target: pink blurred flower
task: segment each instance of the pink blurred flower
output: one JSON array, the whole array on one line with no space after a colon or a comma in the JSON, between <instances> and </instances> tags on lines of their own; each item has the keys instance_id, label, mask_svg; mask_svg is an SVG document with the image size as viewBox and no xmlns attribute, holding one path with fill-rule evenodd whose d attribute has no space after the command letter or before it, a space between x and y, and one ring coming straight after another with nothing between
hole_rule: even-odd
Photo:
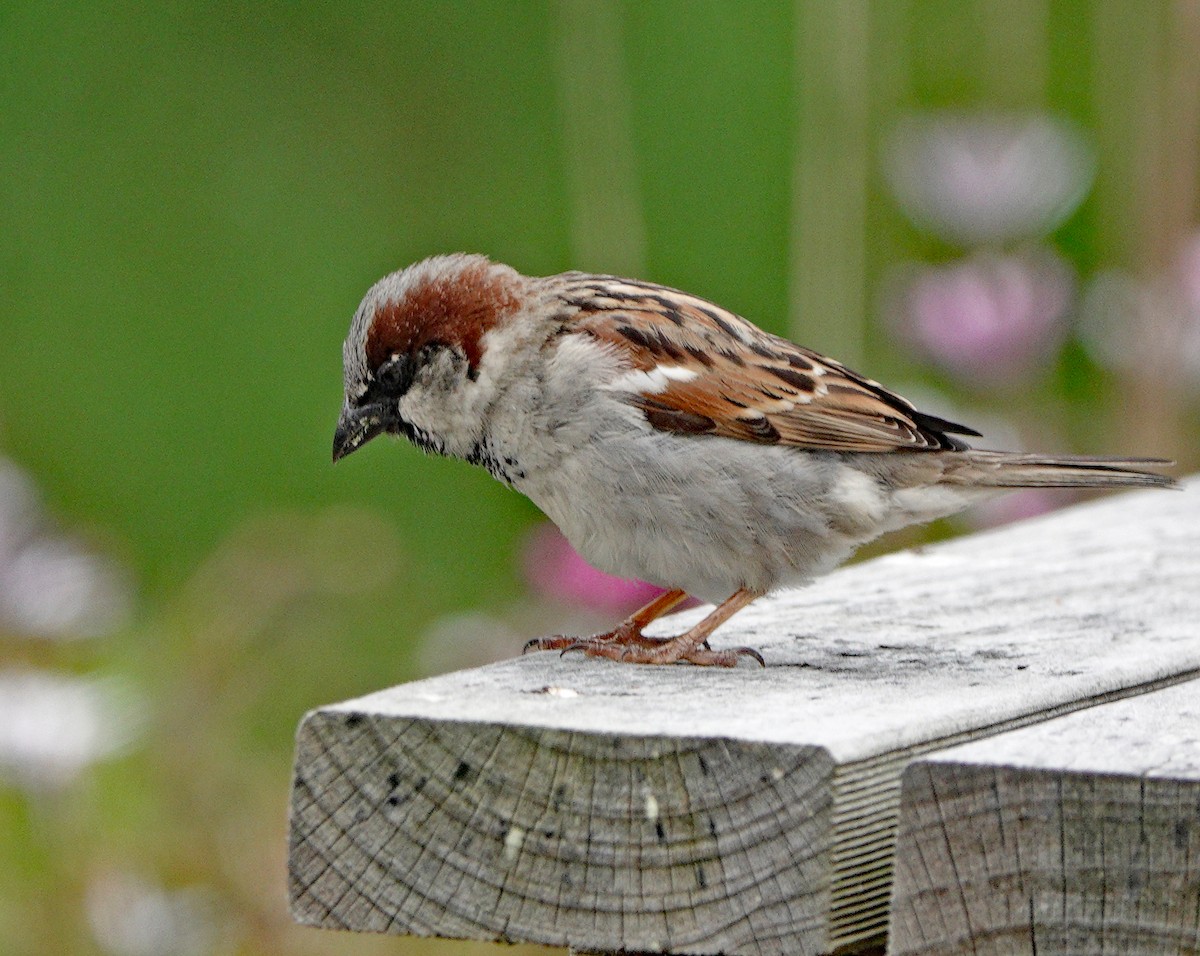
<instances>
[{"instance_id":1,"label":"pink blurred flower","mask_svg":"<svg viewBox=\"0 0 1200 956\"><path fill-rule=\"evenodd\" d=\"M541 597L568 602L599 611L624 613L647 603L664 589L645 582L615 577L593 568L577 553L554 525L546 523L532 531L524 549L523 562L526 580Z\"/></svg>"},{"instance_id":2,"label":"pink blurred flower","mask_svg":"<svg viewBox=\"0 0 1200 956\"><path fill-rule=\"evenodd\" d=\"M912 266L894 288L889 312L899 335L919 351L959 377L998 383L1023 376L1047 363L1055 355L1067 333L1066 317L1073 298L1074 282L1072 270L1060 256L1046 249L1035 254L1015 256L978 256L946 266Z\"/></svg>"},{"instance_id":3,"label":"pink blurred flower","mask_svg":"<svg viewBox=\"0 0 1200 956\"><path fill-rule=\"evenodd\" d=\"M911 115L897 124L885 144L885 175L898 202L915 225L949 241L967 245L1042 237L1058 226L1078 207L1093 178L1094 162L1090 146L1075 127L1062 119L1042 114L1022 115L942 112Z\"/></svg>"},{"instance_id":4,"label":"pink blurred flower","mask_svg":"<svg viewBox=\"0 0 1200 956\"><path fill-rule=\"evenodd\" d=\"M1186 302L1193 313L1200 315L1200 232L1196 232L1186 239L1176 254L1173 273L1177 284Z\"/></svg>"},{"instance_id":5,"label":"pink blurred flower","mask_svg":"<svg viewBox=\"0 0 1200 956\"><path fill-rule=\"evenodd\" d=\"M971 528L980 529L991 528L1044 515L1079 500L1079 493L1063 489L1020 489L976 505L963 514L965 521Z\"/></svg>"}]
</instances>

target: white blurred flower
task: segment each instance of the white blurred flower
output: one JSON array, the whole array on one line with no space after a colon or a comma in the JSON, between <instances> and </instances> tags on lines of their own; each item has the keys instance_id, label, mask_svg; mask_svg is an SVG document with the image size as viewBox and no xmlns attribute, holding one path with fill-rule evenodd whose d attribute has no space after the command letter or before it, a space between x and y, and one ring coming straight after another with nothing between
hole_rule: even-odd
<instances>
[{"instance_id":1,"label":"white blurred flower","mask_svg":"<svg viewBox=\"0 0 1200 956\"><path fill-rule=\"evenodd\" d=\"M1097 274L1089 284L1081 300L1079 330L1080 336L1089 353L1099 364L1116 371L1154 370L1154 375L1177 370L1180 384L1200 387L1200 248L1193 240L1184 250L1175 269L1143 281L1123 271L1111 270Z\"/></svg>"},{"instance_id":2,"label":"white blurred flower","mask_svg":"<svg viewBox=\"0 0 1200 956\"><path fill-rule=\"evenodd\" d=\"M507 621L495 616L469 612L449 615L435 621L421 636L417 660L419 672L424 675L436 675L459 669L477 667L512 657L519 653L527 637L522 637Z\"/></svg>"},{"instance_id":3,"label":"white blurred flower","mask_svg":"<svg viewBox=\"0 0 1200 956\"><path fill-rule=\"evenodd\" d=\"M40 514L40 502L34 486L24 471L0 456L0 561L35 533Z\"/></svg>"},{"instance_id":4,"label":"white blurred flower","mask_svg":"<svg viewBox=\"0 0 1200 956\"><path fill-rule=\"evenodd\" d=\"M955 375L972 382L981 380L997 383L1019 378L1050 363L1067 335L1067 318L1074 294L1074 274L1068 263L1048 248L1021 255L979 255L944 266L911 265L896 274L884 305L894 329L903 340Z\"/></svg>"},{"instance_id":5,"label":"white blurred flower","mask_svg":"<svg viewBox=\"0 0 1200 956\"><path fill-rule=\"evenodd\" d=\"M0 568L0 620L16 631L32 635L71 638L98 636L112 631L128 617L130 598L125 582L114 565L100 557L86 552L69 539L44 537L33 540L10 557L6 566Z\"/></svg>"},{"instance_id":6,"label":"white blurred flower","mask_svg":"<svg viewBox=\"0 0 1200 956\"><path fill-rule=\"evenodd\" d=\"M24 669L0 670L0 776L32 791L56 790L70 784L91 764L111 756L128 747L139 734L142 709L128 688L115 681Z\"/></svg>"},{"instance_id":7,"label":"white blurred flower","mask_svg":"<svg viewBox=\"0 0 1200 956\"><path fill-rule=\"evenodd\" d=\"M92 637L113 631L128 618L132 597L127 581L114 562L90 552L80 544L50 530L32 482L17 466L0 458L0 629L34 637L63 638Z\"/></svg>"},{"instance_id":8,"label":"white blurred flower","mask_svg":"<svg viewBox=\"0 0 1200 956\"><path fill-rule=\"evenodd\" d=\"M1079 332L1084 345L1095 360L1105 367L1116 370L1126 370L1134 365L1141 349L1131 348L1135 341L1135 332L1145 314L1155 308L1154 295L1149 287L1138 282L1132 275L1120 270L1108 270L1096 274L1088 284L1081 298Z\"/></svg>"},{"instance_id":9,"label":"white blurred flower","mask_svg":"<svg viewBox=\"0 0 1200 956\"><path fill-rule=\"evenodd\" d=\"M169 890L127 873L107 873L91 882L86 897L87 916L94 938L101 949L112 956L201 956L214 952L224 934L218 901L215 894L209 888L196 886L177 890Z\"/></svg>"},{"instance_id":10,"label":"white blurred flower","mask_svg":"<svg viewBox=\"0 0 1200 956\"><path fill-rule=\"evenodd\" d=\"M884 144L886 178L901 207L916 226L949 241L967 246L1044 236L1068 218L1085 196L1095 172L1092 149L1078 128L1064 120L1043 114L1021 115L944 112L913 114L900 121Z\"/></svg>"}]
</instances>

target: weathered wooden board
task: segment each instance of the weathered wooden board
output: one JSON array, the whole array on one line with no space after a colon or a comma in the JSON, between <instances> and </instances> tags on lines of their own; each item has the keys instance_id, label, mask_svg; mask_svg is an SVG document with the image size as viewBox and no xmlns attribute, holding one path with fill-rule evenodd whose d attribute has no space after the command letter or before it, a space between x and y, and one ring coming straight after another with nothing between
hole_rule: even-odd
<instances>
[{"instance_id":1,"label":"weathered wooden board","mask_svg":"<svg viewBox=\"0 0 1200 956\"><path fill-rule=\"evenodd\" d=\"M636 667L545 653L402 686L312 712L299 730L291 826L291 892L295 917L312 925L404 933L541 942L598 951L651 950L696 953L820 953L878 938L885 932L901 773L911 756L1199 675L1200 482L1181 493L1149 492L1111 498L1007 529L872 561L750 607L716 635L714 646L749 643L763 649L768 668ZM664 633L681 627L701 611L665 621Z\"/></svg>"},{"instance_id":2,"label":"weathered wooden board","mask_svg":"<svg viewBox=\"0 0 1200 956\"><path fill-rule=\"evenodd\" d=\"M1200 681L1193 681L934 754L911 765L904 774L889 949L896 956L945 956L964 953L1047 954L1113 953L1125 956L1200 953Z\"/></svg>"}]
</instances>

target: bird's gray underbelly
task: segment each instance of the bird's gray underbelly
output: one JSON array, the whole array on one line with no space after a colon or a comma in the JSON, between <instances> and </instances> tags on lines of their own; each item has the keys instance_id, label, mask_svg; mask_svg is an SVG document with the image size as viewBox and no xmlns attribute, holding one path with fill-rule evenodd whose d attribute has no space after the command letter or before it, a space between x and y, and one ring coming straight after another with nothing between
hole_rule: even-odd
<instances>
[{"instance_id":1,"label":"bird's gray underbelly","mask_svg":"<svg viewBox=\"0 0 1200 956\"><path fill-rule=\"evenodd\" d=\"M874 513L851 531L843 517L847 504L839 499L846 469L836 456L751 445L726 439L637 434L604 442L602 464L594 453L566 453L551 466L514 483L557 524L575 548L589 563L613 575L644 579L665 587L677 587L707 600L720 601L743 585L764 592L780 585L801 583L843 561L857 544L877 534ZM859 490L861 510L879 510L868 486Z\"/></svg>"}]
</instances>

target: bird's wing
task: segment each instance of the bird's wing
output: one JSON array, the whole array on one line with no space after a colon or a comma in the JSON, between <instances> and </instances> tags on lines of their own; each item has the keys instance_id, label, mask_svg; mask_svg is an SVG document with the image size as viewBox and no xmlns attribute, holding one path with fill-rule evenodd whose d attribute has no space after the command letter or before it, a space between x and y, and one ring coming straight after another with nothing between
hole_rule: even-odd
<instances>
[{"instance_id":1,"label":"bird's wing","mask_svg":"<svg viewBox=\"0 0 1200 956\"><path fill-rule=\"evenodd\" d=\"M912 404L875 382L822 355L765 332L735 314L702 299L666 287L610 277L579 276L563 297L577 309L563 331L585 334L615 349L628 363L631 371L619 382L653 427L669 432L695 435L710 434L763 444L777 444L812 450L871 452L964 449L966 445L949 434L978 435L974 430L918 411Z\"/></svg>"}]
</instances>

